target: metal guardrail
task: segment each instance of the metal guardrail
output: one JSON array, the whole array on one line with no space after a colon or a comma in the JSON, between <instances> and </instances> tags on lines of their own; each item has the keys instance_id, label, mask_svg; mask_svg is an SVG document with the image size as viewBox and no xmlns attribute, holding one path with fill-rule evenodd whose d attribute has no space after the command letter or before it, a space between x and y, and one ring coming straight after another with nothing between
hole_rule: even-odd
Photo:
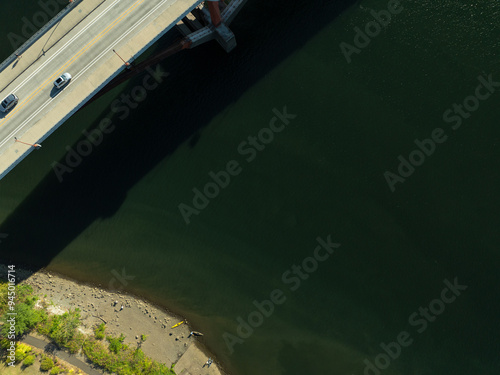
<instances>
[{"instance_id":1,"label":"metal guardrail","mask_svg":"<svg viewBox=\"0 0 500 375\"><path fill-rule=\"evenodd\" d=\"M43 35L48 31L65 16L77 5L84 0L74 0L73 2L69 2L67 6L65 7L57 14L45 25L41 28L34 34L25 42L12 54L5 60L0 64L0 74L8 66L17 59L17 55L21 55L25 51L39 39Z\"/></svg>"}]
</instances>

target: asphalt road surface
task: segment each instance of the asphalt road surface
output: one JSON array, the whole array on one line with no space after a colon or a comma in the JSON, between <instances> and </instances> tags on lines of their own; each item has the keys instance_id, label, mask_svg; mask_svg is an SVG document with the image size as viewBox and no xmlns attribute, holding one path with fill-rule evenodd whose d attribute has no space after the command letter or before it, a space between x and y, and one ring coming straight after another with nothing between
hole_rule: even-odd
<instances>
[{"instance_id":1,"label":"asphalt road surface","mask_svg":"<svg viewBox=\"0 0 500 375\"><path fill-rule=\"evenodd\" d=\"M81 99L70 100L80 91L89 90L89 83L94 91L109 78L109 71L101 77L97 74L104 64L116 64L118 69L125 66L114 50L126 61L131 58L131 51L126 44L134 36L144 37L144 47L157 35L143 35L143 29L166 11L177 17L197 2L182 0L107 0L65 36L44 55L27 69L0 93L0 101L12 92L19 96L19 103L7 113L0 112L0 159L8 148L14 145L14 136L29 143L37 142L37 139L22 139L23 133L43 122L44 129L48 129L47 120L48 115L56 113L59 120L74 112L75 108L81 104ZM53 84L57 77L66 72L70 73L73 77L69 84L58 90ZM5 170L4 165L11 162L4 159L0 173ZM15 159L20 155L4 157ZM163 30L153 29L156 34ZM53 122L50 126L57 125Z\"/></svg>"}]
</instances>

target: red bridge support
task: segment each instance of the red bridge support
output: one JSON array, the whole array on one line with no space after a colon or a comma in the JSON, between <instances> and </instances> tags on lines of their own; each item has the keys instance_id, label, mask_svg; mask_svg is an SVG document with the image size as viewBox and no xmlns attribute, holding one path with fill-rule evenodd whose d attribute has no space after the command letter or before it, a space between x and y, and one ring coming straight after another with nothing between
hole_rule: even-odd
<instances>
[{"instance_id":1,"label":"red bridge support","mask_svg":"<svg viewBox=\"0 0 500 375\"><path fill-rule=\"evenodd\" d=\"M213 25L217 28L221 25L222 22L221 17L219 5L219 0L208 0L208 7Z\"/></svg>"}]
</instances>

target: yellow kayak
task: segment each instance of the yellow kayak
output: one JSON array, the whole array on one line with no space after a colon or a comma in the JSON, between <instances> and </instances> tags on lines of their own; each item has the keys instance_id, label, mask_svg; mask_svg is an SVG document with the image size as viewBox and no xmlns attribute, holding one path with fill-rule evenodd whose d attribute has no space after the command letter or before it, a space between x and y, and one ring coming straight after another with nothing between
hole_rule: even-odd
<instances>
[{"instance_id":1,"label":"yellow kayak","mask_svg":"<svg viewBox=\"0 0 500 375\"><path fill-rule=\"evenodd\" d=\"M183 321L180 322L172 326L171 328L175 328L179 326L185 322Z\"/></svg>"}]
</instances>

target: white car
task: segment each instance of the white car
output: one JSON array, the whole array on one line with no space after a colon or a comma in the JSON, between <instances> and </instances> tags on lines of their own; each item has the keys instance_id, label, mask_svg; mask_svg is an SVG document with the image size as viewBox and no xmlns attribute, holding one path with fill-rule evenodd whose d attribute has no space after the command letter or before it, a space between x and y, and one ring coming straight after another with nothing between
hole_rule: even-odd
<instances>
[{"instance_id":1,"label":"white car","mask_svg":"<svg viewBox=\"0 0 500 375\"><path fill-rule=\"evenodd\" d=\"M65 73L55 80L54 85L57 88L55 89L60 89L64 86L71 80L72 77L69 73Z\"/></svg>"},{"instance_id":2,"label":"white car","mask_svg":"<svg viewBox=\"0 0 500 375\"><path fill-rule=\"evenodd\" d=\"M15 94L9 94L0 104L0 111L2 112L6 112L10 110L12 108L18 103L19 99Z\"/></svg>"}]
</instances>

